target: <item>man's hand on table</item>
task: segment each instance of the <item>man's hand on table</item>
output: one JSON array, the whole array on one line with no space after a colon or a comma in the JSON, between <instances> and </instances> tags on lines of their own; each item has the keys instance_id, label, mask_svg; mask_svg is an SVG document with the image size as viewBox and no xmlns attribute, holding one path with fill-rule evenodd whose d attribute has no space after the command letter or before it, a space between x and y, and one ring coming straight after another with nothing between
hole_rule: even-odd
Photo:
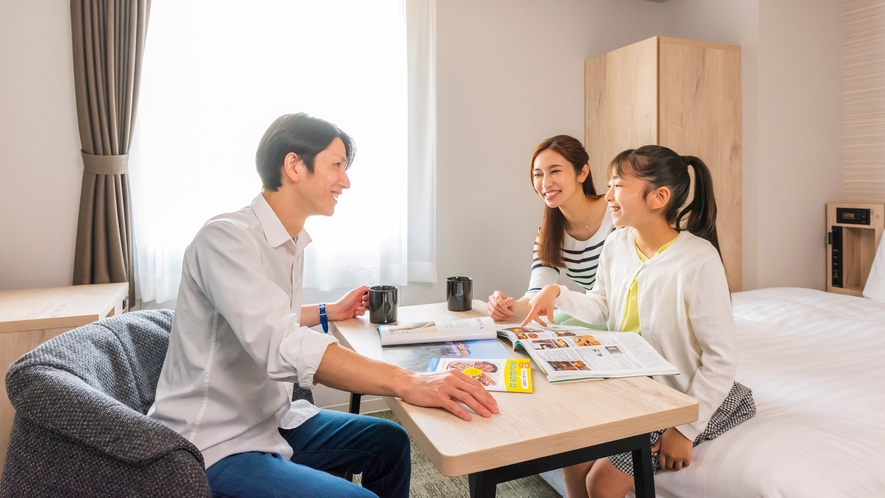
<instances>
[{"instance_id":1,"label":"man's hand on table","mask_svg":"<svg viewBox=\"0 0 885 498\"><path fill-rule=\"evenodd\" d=\"M460 405L462 403L483 417L488 417L498 412L497 402L491 394L476 380L457 370L450 370L445 372L423 373L412 374L411 383L407 385L401 397L406 402L420 406L443 408L466 421L471 421L472 415Z\"/></svg>"}]
</instances>

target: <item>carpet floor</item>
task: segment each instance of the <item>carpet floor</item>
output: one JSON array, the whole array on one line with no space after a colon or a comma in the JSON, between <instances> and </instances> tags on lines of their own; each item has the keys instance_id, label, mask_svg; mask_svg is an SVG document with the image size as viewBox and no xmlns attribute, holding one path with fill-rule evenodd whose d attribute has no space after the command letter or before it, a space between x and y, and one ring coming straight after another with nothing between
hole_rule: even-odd
<instances>
[{"instance_id":1,"label":"carpet floor","mask_svg":"<svg viewBox=\"0 0 885 498\"><path fill-rule=\"evenodd\" d=\"M410 498L448 498L469 497L469 492L467 476L455 477L443 477L426 458L413 439L411 445L412 473L410 491ZM502 483L497 485L497 496L503 498L560 498L559 494L539 476L535 475ZM399 423L390 410L369 414Z\"/></svg>"}]
</instances>

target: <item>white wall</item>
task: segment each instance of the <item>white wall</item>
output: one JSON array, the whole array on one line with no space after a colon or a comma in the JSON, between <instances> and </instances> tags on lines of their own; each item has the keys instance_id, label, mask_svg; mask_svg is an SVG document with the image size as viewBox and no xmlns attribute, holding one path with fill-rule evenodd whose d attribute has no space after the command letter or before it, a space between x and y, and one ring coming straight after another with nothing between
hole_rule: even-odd
<instances>
[{"instance_id":1,"label":"white wall","mask_svg":"<svg viewBox=\"0 0 885 498\"><path fill-rule=\"evenodd\" d=\"M757 245L757 287L792 286L824 289L826 244L825 202L840 199L842 194L842 2L827 0L759 0L758 98L758 167L755 185L745 185L745 191L756 190Z\"/></svg>"},{"instance_id":2,"label":"white wall","mask_svg":"<svg viewBox=\"0 0 885 498\"><path fill-rule=\"evenodd\" d=\"M531 248L543 213L543 203L531 188L528 171L531 152L540 141L555 134L568 134L584 141L583 60L660 33L660 4L639 0L561 0L540 2L535 0L446 0L437 2L438 186L438 265L440 282L434 285L410 285L405 294L405 303L435 302L445 299L445 276L464 275L474 277L475 297L485 300L496 288L520 297L527 289L531 263Z\"/></svg>"},{"instance_id":3,"label":"white wall","mask_svg":"<svg viewBox=\"0 0 885 498\"><path fill-rule=\"evenodd\" d=\"M35 2L0 0L0 289L27 288L70 285L72 281L78 207L82 167L75 109L69 2L56 0Z\"/></svg>"}]
</instances>

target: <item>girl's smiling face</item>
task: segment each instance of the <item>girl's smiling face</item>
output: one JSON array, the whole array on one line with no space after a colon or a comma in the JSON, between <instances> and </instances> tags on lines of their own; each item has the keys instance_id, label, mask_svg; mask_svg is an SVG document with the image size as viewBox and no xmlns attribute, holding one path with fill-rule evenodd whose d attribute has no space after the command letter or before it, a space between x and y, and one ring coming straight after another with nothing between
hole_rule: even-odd
<instances>
[{"instance_id":1,"label":"girl's smiling face","mask_svg":"<svg viewBox=\"0 0 885 498\"><path fill-rule=\"evenodd\" d=\"M629 226L635 228L639 225L646 223L652 211L647 200L648 184L643 180L629 173L625 172L620 175L613 168L609 180L609 187L605 197L610 209L614 226L622 227Z\"/></svg>"},{"instance_id":2,"label":"girl's smiling face","mask_svg":"<svg viewBox=\"0 0 885 498\"><path fill-rule=\"evenodd\" d=\"M576 174L574 166L560 154L552 149L545 149L536 156L533 166L533 185L535 190L542 198L548 207L556 208L561 206L573 197L575 193L580 193L583 198L583 187L582 183L589 176L589 165L583 168L580 175Z\"/></svg>"}]
</instances>

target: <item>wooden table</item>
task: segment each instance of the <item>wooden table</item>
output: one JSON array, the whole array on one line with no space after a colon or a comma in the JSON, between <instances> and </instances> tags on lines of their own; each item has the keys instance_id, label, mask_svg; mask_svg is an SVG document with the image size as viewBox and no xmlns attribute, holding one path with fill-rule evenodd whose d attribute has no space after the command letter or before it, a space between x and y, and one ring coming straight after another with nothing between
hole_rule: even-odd
<instances>
[{"instance_id":1,"label":"wooden table","mask_svg":"<svg viewBox=\"0 0 885 498\"><path fill-rule=\"evenodd\" d=\"M632 452L635 472L636 497L655 496L648 433L698 420L698 405L694 399L646 377L550 384L542 372L533 366L534 394L494 393L500 412L487 419L476 415L468 423L442 410L415 406L394 398L384 398L386 403L442 475L449 476L468 475L471 496L494 496L497 483L623 452ZM333 323L333 332L343 345L371 358L382 360L378 334L366 316ZM400 307L397 314L400 322L470 317L487 315L485 302L474 300L472 312L448 312L445 303Z\"/></svg>"},{"instance_id":2,"label":"wooden table","mask_svg":"<svg viewBox=\"0 0 885 498\"><path fill-rule=\"evenodd\" d=\"M5 376L10 365L20 357L42 343L66 331L125 311L124 301L128 294L128 283L114 283L21 290L0 291L0 372L3 376L0 380L0 474L2 470L14 417L14 410L7 397Z\"/></svg>"}]
</instances>

